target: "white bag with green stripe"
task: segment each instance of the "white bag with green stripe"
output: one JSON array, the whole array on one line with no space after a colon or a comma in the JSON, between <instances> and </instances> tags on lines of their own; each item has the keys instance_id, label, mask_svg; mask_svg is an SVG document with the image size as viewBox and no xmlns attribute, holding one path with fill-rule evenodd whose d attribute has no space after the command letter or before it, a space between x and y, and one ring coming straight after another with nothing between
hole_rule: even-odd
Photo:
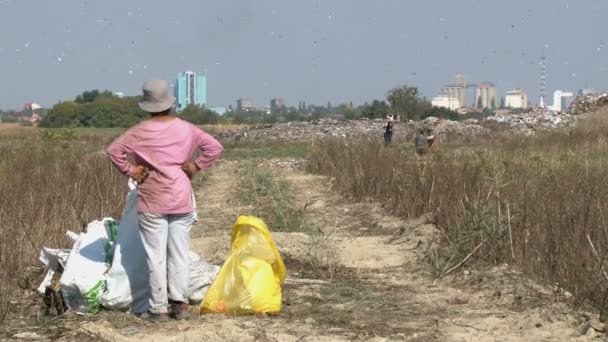
<instances>
[{"instance_id":1,"label":"white bag with green stripe","mask_svg":"<svg viewBox=\"0 0 608 342\"><path fill-rule=\"evenodd\" d=\"M65 302L68 307L81 314L92 314L98 311L101 296L106 288L106 281L104 275L112 261L113 247L117 230L116 222L111 218L105 218L100 221L93 221L86 227L86 233L80 234L75 242L68 258L67 264L60 279L60 287Z\"/></svg>"}]
</instances>

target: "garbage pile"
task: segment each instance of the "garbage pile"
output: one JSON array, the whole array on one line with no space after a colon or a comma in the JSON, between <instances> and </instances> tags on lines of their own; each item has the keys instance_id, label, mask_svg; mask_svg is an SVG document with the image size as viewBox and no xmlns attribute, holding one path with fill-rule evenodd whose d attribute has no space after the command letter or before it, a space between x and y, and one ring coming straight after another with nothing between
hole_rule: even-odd
<instances>
[{"instance_id":1,"label":"garbage pile","mask_svg":"<svg viewBox=\"0 0 608 342\"><path fill-rule=\"evenodd\" d=\"M514 129L525 130L529 129L534 130L555 129L563 127L568 127L574 124L576 120L572 115L565 113L561 113L542 108L536 107L527 113L515 114L508 114L492 116L485 119L491 121L507 123Z\"/></svg>"},{"instance_id":2,"label":"garbage pile","mask_svg":"<svg viewBox=\"0 0 608 342\"><path fill-rule=\"evenodd\" d=\"M307 141L315 138L330 137L347 137L376 132L382 132L382 120L350 120L340 121L332 119L321 119L317 121L307 122L291 122L274 124L254 125L241 128L237 130L228 130L218 135L219 138L225 141L279 141L283 142L288 141Z\"/></svg>"},{"instance_id":3,"label":"garbage pile","mask_svg":"<svg viewBox=\"0 0 608 342\"><path fill-rule=\"evenodd\" d=\"M422 128L427 135L434 135L439 142L450 141L468 141L491 133L491 130L479 124L478 120L453 121L435 117L428 117L421 121L409 121L399 128L399 133L404 135L405 139L412 140L418 128Z\"/></svg>"},{"instance_id":4,"label":"garbage pile","mask_svg":"<svg viewBox=\"0 0 608 342\"><path fill-rule=\"evenodd\" d=\"M422 128L429 134L436 134L439 141L470 141L480 137L499 133L512 134L532 134L536 131L543 130L558 129L575 125L580 115L596 109L604 105L608 105L608 94L588 95L578 99L572 106L570 110L575 112L560 113L544 108L536 107L525 113L508 113L491 116L481 119L472 119L460 121L454 121L432 117L419 121L396 121L394 127L394 134L393 138L396 142L413 139L417 128ZM351 120L322 119L314 122L294 122L248 126L233 130L227 130L217 137L226 142L266 142L270 141L285 142L300 142L309 141L316 138L337 137L342 138L355 137L368 135L381 137L383 133L383 123L381 119L371 120L367 119Z\"/></svg>"},{"instance_id":5,"label":"garbage pile","mask_svg":"<svg viewBox=\"0 0 608 342\"><path fill-rule=\"evenodd\" d=\"M590 94L579 96L575 100L570 106L567 111L570 115L579 115L596 111L602 107L608 105L608 93L593 93L595 94Z\"/></svg>"}]
</instances>

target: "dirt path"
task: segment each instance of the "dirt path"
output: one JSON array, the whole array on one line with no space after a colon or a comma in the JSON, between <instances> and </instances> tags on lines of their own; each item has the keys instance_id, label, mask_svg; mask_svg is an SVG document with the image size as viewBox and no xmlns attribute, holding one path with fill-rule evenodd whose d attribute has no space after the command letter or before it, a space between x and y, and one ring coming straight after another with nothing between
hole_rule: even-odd
<instances>
[{"instance_id":1,"label":"dirt path","mask_svg":"<svg viewBox=\"0 0 608 342\"><path fill-rule=\"evenodd\" d=\"M331 190L331 182L327 178L305 174L286 168L277 171L288 180L299 204L309 203L306 216L311 228L307 233L272 233L288 267L288 277L284 286L284 311L276 317L227 317L215 315L205 315L188 322L174 322L163 325L156 325L139 322L119 327L110 321L83 324L82 329L101 338L113 341L350 341L354 340L391 341L583 341L603 339L589 325L599 328L599 323L569 308L550 289L541 287L505 267L498 267L485 272L462 271L451 277L438 281L431 276L423 258L436 228L422 220L405 221L387 214L383 209L373 203L349 203ZM239 214L247 214L248 208L238 207L230 195L237 183L238 163L226 162L217 167L197 195L201 221L192 231L192 248L213 263L221 263L228 252L231 226Z\"/></svg>"}]
</instances>

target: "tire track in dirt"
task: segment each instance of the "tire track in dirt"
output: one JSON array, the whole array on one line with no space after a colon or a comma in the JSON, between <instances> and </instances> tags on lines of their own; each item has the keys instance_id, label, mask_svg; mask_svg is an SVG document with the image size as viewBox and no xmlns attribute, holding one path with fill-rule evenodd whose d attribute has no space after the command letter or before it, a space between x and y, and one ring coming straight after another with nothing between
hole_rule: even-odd
<instances>
[{"instance_id":1,"label":"tire track in dirt","mask_svg":"<svg viewBox=\"0 0 608 342\"><path fill-rule=\"evenodd\" d=\"M435 228L423 219L406 221L388 214L377 203L350 203L333 190L329 179L283 168L278 169L272 161L263 166L274 170L288 181L299 205L308 204L306 215L310 228L306 233L274 232L273 236L287 264L288 276L284 285L284 303L282 313L274 317L262 316L229 317L217 315L204 315L187 322L172 322L158 326L138 321L126 327L117 328L109 321L82 324L82 330L106 340L119 341L411 341L588 341L593 337L584 335L589 329L589 322L555 299L553 292L504 267L497 267L486 272L467 271L439 281L431 277L424 260L424 252L431 242ZM239 214L247 214L248 208L239 207L232 197L238 182L238 162L223 162L214 169L197 194L200 222L193 227L191 248L213 263L221 263L228 253L231 227Z\"/></svg>"}]
</instances>

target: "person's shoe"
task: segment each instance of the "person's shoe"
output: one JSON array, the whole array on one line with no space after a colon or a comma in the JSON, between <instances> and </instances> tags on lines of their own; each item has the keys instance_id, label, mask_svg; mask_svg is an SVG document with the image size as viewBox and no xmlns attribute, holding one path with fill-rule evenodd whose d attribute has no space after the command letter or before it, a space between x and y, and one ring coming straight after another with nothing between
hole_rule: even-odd
<instances>
[{"instance_id":1,"label":"person's shoe","mask_svg":"<svg viewBox=\"0 0 608 342\"><path fill-rule=\"evenodd\" d=\"M142 319L150 322L157 323L168 322L169 320L169 314L167 313L157 313L147 312L140 315L141 320Z\"/></svg>"},{"instance_id":2,"label":"person's shoe","mask_svg":"<svg viewBox=\"0 0 608 342\"><path fill-rule=\"evenodd\" d=\"M190 318L189 306L187 303L181 302L171 302L171 315L174 319L179 320L186 320Z\"/></svg>"}]
</instances>

